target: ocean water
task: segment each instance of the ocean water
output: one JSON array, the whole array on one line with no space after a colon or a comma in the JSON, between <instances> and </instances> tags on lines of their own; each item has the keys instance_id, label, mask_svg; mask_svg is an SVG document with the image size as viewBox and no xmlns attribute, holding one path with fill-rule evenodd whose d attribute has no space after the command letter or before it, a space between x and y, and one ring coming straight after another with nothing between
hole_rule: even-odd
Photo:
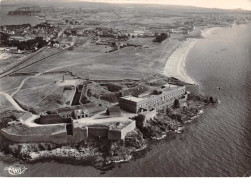
<instances>
[{"instance_id":1,"label":"ocean water","mask_svg":"<svg viewBox=\"0 0 251 195\"><path fill-rule=\"evenodd\" d=\"M30 23L28 24L35 25L40 23L43 22L34 16L11 16L6 14L10 11L16 10L14 9L18 8L14 6L9 6L1 5L1 1L0 4L0 26L3 25L12 25L25 24Z\"/></svg>"},{"instance_id":2,"label":"ocean water","mask_svg":"<svg viewBox=\"0 0 251 195\"><path fill-rule=\"evenodd\" d=\"M98 170L90 166L75 165L53 162L41 162L33 164L26 164L27 169L24 176L132 176L164 176L168 177L201 176L227 176L236 177L243 176L251 170L251 75L251 25L242 25L234 28L226 28L217 30L211 35L199 41L190 51L187 58L187 70L189 75L201 85L201 91L206 94L213 95L219 98L221 102L219 105L207 107L202 115L188 126L183 134L151 143L146 151L138 154L134 159L129 162L117 165L112 169L103 174ZM11 165L10 163L0 162L0 168Z\"/></svg>"}]
</instances>

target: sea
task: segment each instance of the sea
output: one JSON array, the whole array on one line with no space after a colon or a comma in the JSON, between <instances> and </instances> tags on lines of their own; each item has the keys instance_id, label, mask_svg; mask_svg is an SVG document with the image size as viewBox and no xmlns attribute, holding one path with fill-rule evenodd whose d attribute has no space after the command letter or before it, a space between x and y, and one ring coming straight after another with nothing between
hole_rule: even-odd
<instances>
[{"instance_id":1,"label":"sea","mask_svg":"<svg viewBox=\"0 0 251 195\"><path fill-rule=\"evenodd\" d=\"M2 5L0 1L0 26L5 25L10 25L27 24L31 24L33 26L42 22L42 21L37 18L39 17L31 16L14 16L8 15L9 10L10 11L14 11L14 10L19 7L7 5Z\"/></svg>"},{"instance_id":2,"label":"sea","mask_svg":"<svg viewBox=\"0 0 251 195\"><path fill-rule=\"evenodd\" d=\"M21 164L27 168L22 176L88 176L97 177L102 176L125 177L237 177L250 176L251 166L251 33L251 24L246 24L228 28L222 28L215 31L209 36L198 41L194 47L190 50L186 60L188 75L200 85L202 93L214 96L220 100L220 104L205 108L203 114L185 127L184 133L158 141L150 141L149 146L146 150L136 153L131 161L124 163L120 163L104 172L90 166L51 161L39 162L31 164L26 163ZM2 155L0 163L0 169L20 164L16 162L7 162ZM9 176L7 171L3 171L0 175Z\"/></svg>"}]
</instances>

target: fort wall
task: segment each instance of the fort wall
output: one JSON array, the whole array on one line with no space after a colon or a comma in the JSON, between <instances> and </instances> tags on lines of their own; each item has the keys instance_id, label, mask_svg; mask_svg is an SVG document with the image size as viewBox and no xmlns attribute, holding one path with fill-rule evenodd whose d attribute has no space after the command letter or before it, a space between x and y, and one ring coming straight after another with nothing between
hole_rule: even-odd
<instances>
[{"instance_id":1,"label":"fort wall","mask_svg":"<svg viewBox=\"0 0 251 195\"><path fill-rule=\"evenodd\" d=\"M111 140L118 140L125 139L126 134L132 131L136 128L136 123L135 121L131 121L128 125L121 129L117 129L109 130L108 133L108 139Z\"/></svg>"},{"instance_id":2,"label":"fort wall","mask_svg":"<svg viewBox=\"0 0 251 195\"><path fill-rule=\"evenodd\" d=\"M134 113L137 113L137 105L133 102L132 102L129 100L124 99L120 98L119 99L119 104L121 109Z\"/></svg>"},{"instance_id":3,"label":"fort wall","mask_svg":"<svg viewBox=\"0 0 251 195\"><path fill-rule=\"evenodd\" d=\"M185 86L181 87L179 87L171 90L162 92L160 95L153 95L149 97L144 98L143 100L132 100L124 98L123 97L119 99L119 104L121 108L127 111L131 112L136 113L141 109L151 110L154 109L161 109L174 103L174 101L176 98L178 99L184 95L185 95Z\"/></svg>"},{"instance_id":4,"label":"fort wall","mask_svg":"<svg viewBox=\"0 0 251 195\"><path fill-rule=\"evenodd\" d=\"M82 141L88 138L88 127L75 126L74 123L72 127L73 129L73 135L67 135L67 143L70 144L74 144Z\"/></svg>"},{"instance_id":5,"label":"fort wall","mask_svg":"<svg viewBox=\"0 0 251 195\"><path fill-rule=\"evenodd\" d=\"M154 119L156 117L157 113L157 112L155 109L153 110L152 111L140 114L141 115L143 115L144 116L146 120Z\"/></svg>"},{"instance_id":6,"label":"fort wall","mask_svg":"<svg viewBox=\"0 0 251 195\"><path fill-rule=\"evenodd\" d=\"M89 126L88 129L88 136L103 137L108 137L108 133L109 127L104 125L105 126Z\"/></svg>"},{"instance_id":7,"label":"fort wall","mask_svg":"<svg viewBox=\"0 0 251 195\"><path fill-rule=\"evenodd\" d=\"M157 112L155 109L149 112L142 113L138 115L140 119L139 118L136 122L136 126L139 128L143 128L146 124L147 121L155 118L157 114Z\"/></svg>"},{"instance_id":8,"label":"fort wall","mask_svg":"<svg viewBox=\"0 0 251 195\"><path fill-rule=\"evenodd\" d=\"M1 134L9 140L15 142L19 143L36 142L51 142L57 144L65 144L67 143L67 139L66 138L67 134L65 129L61 129L61 132L56 133L52 134L40 134L34 135L36 134L30 135L12 134L8 132L8 133L3 130L1 130Z\"/></svg>"},{"instance_id":9,"label":"fort wall","mask_svg":"<svg viewBox=\"0 0 251 195\"><path fill-rule=\"evenodd\" d=\"M122 129L121 130L121 135L120 139L125 139L126 134L132 131L136 128L136 123L137 122L133 121L132 122ZM109 137L108 138L109 140Z\"/></svg>"},{"instance_id":10,"label":"fort wall","mask_svg":"<svg viewBox=\"0 0 251 195\"><path fill-rule=\"evenodd\" d=\"M71 121L71 119L69 118L64 118L62 117L58 114L50 114L48 115L40 115L39 123L42 124L49 124L64 123L70 123Z\"/></svg>"}]
</instances>

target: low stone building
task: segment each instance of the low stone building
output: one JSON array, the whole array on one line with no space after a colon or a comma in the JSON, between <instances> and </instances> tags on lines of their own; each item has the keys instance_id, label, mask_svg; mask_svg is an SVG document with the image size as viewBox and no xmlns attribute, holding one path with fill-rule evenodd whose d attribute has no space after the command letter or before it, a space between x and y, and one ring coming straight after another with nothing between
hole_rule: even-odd
<instances>
[{"instance_id":1,"label":"low stone building","mask_svg":"<svg viewBox=\"0 0 251 195\"><path fill-rule=\"evenodd\" d=\"M63 118L68 118L79 119L89 117L89 113L88 109L87 109L83 106L70 106L72 107L61 108L57 110L58 114Z\"/></svg>"}]
</instances>

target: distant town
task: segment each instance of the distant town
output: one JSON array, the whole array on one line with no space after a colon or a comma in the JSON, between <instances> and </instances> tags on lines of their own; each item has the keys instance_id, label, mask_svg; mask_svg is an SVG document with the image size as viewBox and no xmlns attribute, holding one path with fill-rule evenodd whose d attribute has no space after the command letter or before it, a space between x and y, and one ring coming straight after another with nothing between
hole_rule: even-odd
<instances>
[{"instance_id":1,"label":"distant town","mask_svg":"<svg viewBox=\"0 0 251 195\"><path fill-rule=\"evenodd\" d=\"M37 6L33 7L21 7L7 13L12 16L35 16L42 22L34 26L29 24L15 25L5 25L0 27L1 39L0 49L13 54L34 52L46 46L64 49L88 40L98 45L105 45L110 48L107 52L111 52L126 47L135 47L143 45L130 43L130 40L135 39L139 37L144 38L152 37L153 41L161 42L173 34L189 34L196 28L206 26L229 26L246 23L247 21L251 19L249 15L240 17L239 15L206 14L202 16L199 14L195 14L187 18L178 19L176 22L171 25L166 25L162 26L156 25L147 25L147 27L142 25L131 25L127 29L119 25L112 27L108 27L98 20L93 20L92 16L98 13L102 12L106 13L106 10L99 10L79 8L80 9L64 8L42 7ZM115 17L121 17L118 12L114 12ZM127 11L125 10L121 10L122 13Z\"/></svg>"}]
</instances>

